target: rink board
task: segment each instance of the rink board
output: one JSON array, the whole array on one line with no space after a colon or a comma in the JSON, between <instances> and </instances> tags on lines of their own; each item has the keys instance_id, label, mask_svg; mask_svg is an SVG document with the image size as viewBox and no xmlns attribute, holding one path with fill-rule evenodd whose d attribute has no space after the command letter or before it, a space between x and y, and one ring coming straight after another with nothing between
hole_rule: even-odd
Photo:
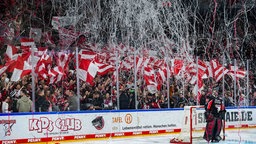
<instances>
[{"instance_id":1,"label":"rink board","mask_svg":"<svg viewBox=\"0 0 256 144\"><path fill-rule=\"evenodd\" d=\"M155 110L146 110L98 111L70 112L46 113L28 113L6 114L1 114L0 117L0 143L4 144L17 143L47 142L54 141L76 140L96 138L118 137L142 135L175 133L180 132L184 120L183 109L159 109ZM226 119L226 128L247 128L256 127L256 107L240 107L238 110L235 106L231 108L227 108ZM203 130L206 124L204 118L204 109L199 109L196 118L197 130Z\"/></svg>"}]
</instances>

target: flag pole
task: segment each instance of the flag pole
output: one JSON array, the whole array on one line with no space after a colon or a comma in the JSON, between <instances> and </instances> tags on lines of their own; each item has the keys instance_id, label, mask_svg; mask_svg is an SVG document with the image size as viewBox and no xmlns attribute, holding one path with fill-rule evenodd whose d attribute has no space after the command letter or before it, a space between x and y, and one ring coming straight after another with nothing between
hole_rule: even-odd
<instances>
[{"instance_id":1,"label":"flag pole","mask_svg":"<svg viewBox=\"0 0 256 144\"><path fill-rule=\"evenodd\" d=\"M80 111L80 87L79 80L78 71L79 65L78 60L79 62L78 57L78 47L76 47L76 76L77 80L76 78L77 83L76 81L77 87L77 101L78 105L77 110Z\"/></svg>"},{"instance_id":2,"label":"flag pole","mask_svg":"<svg viewBox=\"0 0 256 144\"><path fill-rule=\"evenodd\" d=\"M32 112L35 112L35 71L34 66L35 68L34 59L34 48L36 47L32 46L32 52L31 56L32 60L31 65L32 63L32 73L31 71L32 77L32 101L33 105L32 108Z\"/></svg>"},{"instance_id":3,"label":"flag pole","mask_svg":"<svg viewBox=\"0 0 256 144\"><path fill-rule=\"evenodd\" d=\"M234 59L234 98L235 106L237 106L236 93L236 59Z\"/></svg>"},{"instance_id":4,"label":"flag pole","mask_svg":"<svg viewBox=\"0 0 256 144\"><path fill-rule=\"evenodd\" d=\"M225 81L224 77L225 79L224 72L224 68L222 70L222 99L224 104L225 100L224 97L225 99ZM222 61L223 67L225 64L225 56L223 52L223 63Z\"/></svg>"},{"instance_id":5,"label":"flag pole","mask_svg":"<svg viewBox=\"0 0 256 144\"><path fill-rule=\"evenodd\" d=\"M135 49L134 56L134 89L135 103L135 109L138 109L137 103L139 102L136 100L138 100L137 97L137 75L136 60L136 55L137 49Z\"/></svg>"},{"instance_id":6,"label":"flag pole","mask_svg":"<svg viewBox=\"0 0 256 144\"><path fill-rule=\"evenodd\" d=\"M247 89L246 96L246 103L248 107L249 105L249 61L247 58L247 86L246 91Z\"/></svg>"},{"instance_id":7,"label":"flag pole","mask_svg":"<svg viewBox=\"0 0 256 144\"><path fill-rule=\"evenodd\" d=\"M196 76L197 74L196 79L197 77L196 86L196 92L197 98L196 96L197 100L197 105L201 104L199 102L198 88L199 90L198 85L199 82L197 81L199 80L198 75L198 56L196 56Z\"/></svg>"},{"instance_id":8,"label":"flag pole","mask_svg":"<svg viewBox=\"0 0 256 144\"><path fill-rule=\"evenodd\" d=\"M224 71L224 67L222 70L222 97L224 107L225 105L225 82L224 77L225 79ZM225 140L225 117L223 121L222 119L223 127L222 125L223 136L223 140ZM225 68L225 55L223 52L223 60L222 64Z\"/></svg>"},{"instance_id":9,"label":"flag pole","mask_svg":"<svg viewBox=\"0 0 256 144\"><path fill-rule=\"evenodd\" d=\"M120 106L119 95L120 97L119 92L119 75L118 71L119 73L118 68L118 54L116 50L115 54L116 52L116 90L117 94L116 92L117 102L117 109L120 110Z\"/></svg>"},{"instance_id":10,"label":"flag pole","mask_svg":"<svg viewBox=\"0 0 256 144\"><path fill-rule=\"evenodd\" d=\"M78 73L77 72L79 67L78 58L78 48L76 45L76 70L77 84L76 82L77 86L77 101L78 105L77 110L80 111L80 96L81 98L80 93L80 87ZM78 9L77 10L78 6L78 0L76 0L75 3L76 12L75 13L75 21L77 21ZM75 28L75 34L76 32L76 26ZM77 44L77 41L76 42Z\"/></svg>"},{"instance_id":11,"label":"flag pole","mask_svg":"<svg viewBox=\"0 0 256 144\"><path fill-rule=\"evenodd\" d=\"M168 104L168 108L170 108L170 75L169 64L168 53L167 55L166 61L167 69L167 96Z\"/></svg>"}]
</instances>

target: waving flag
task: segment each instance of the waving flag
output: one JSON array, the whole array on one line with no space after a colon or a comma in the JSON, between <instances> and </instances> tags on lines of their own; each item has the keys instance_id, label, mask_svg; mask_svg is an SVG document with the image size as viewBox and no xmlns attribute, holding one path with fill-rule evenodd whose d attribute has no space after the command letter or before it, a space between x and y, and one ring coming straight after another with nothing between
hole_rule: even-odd
<instances>
[{"instance_id":1,"label":"waving flag","mask_svg":"<svg viewBox=\"0 0 256 144\"><path fill-rule=\"evenodd\" d=\"M23 77L26 75L29 75L31 73L32 69L32 67L28 62L24 61L23 64L22 69L16 68L15 67L13 73L11 77L11 81L17 82L18 81Z\"/></svg>"},{"instance_id":2,"label":"waving flag","mask_svg":"<svg viewBox=\"0 0 256 144\"><path fill-rule=\"evenodd\" d=\"M78 77L82 80L89 83L91 85L93 85L93 81L95 76L96 76L98 70L98 66L94 64L91 60L81 59L80 61L79 68L77 70Z\"/></svg>"}]
</instances>

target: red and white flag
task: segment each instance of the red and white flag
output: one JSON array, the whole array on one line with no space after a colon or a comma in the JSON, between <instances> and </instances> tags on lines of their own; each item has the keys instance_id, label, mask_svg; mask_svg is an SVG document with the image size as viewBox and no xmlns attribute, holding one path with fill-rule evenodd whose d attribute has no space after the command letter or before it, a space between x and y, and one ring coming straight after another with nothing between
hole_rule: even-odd
<instances>
[{"instance_id":1,"label":"red and white flag","mask_svg":"<svg viewBox=\"0 0 256 144\"><path fill-rule=\"evenodd\" d=\"M11 81L17 82L18 81L23 77L30 74L32 70L32 67L28 62L24 61L23 67L22 69L14 68L14 69L13 73L11 77Z\"/></svg>"},{"instance_id":2,"label":"red and white flag","mask_svg":"<svg viewBox=\"0 0 256 144\"><path fill-rule=\"evenodd\" d=\"M239 69L237 68L239 67L231 66L230 67L228 74L232 76L234 79L237 78L245 78L246 74L246 71Z\"/></svg>"},{"instance_id":3,"label":"red and white flag","mask_svg":"<svg viewBox=\"0 0 256 144\"><path fill-rule=\"evenodd\" d=\"M155 77L155 73L154 69L153 69L150 67L145 67L144 70L144 78L148 91L153 94L157 92L159 90L158 83L156 81Z\"/></svg>"},{"instance_id":4,"label":"red and white flag","mask_svg":"<svg viewBox=\"0 0 256 144\"><path fill-rule=\"evenodd\" d=\"M36 50L37 52L37 50L34 40L29 38L21 38L20 40L21 46L22 47L20 47L23 52L28 52L33 48L35 52Z\"/></svg>"},{"instance_id":5,"label":"red and white flag","mask_svg":"<svg viewBox=\"0 0 256 144\"><path fill-rule=\"evenodd\" d=\"M43 54L47 53L47 51L48 47L38 47L37 51L34 52L34 55L37 56L41 57Z\"/></svg>"},{"instance_id":6,"label":"red and white flag","mask_svg":"<svg viewBox=\"0 0 256 144\"><path fill-rule=\"evenodd\" d=\"M223 76L227 74L229 70L224 67L215 59L213 60L211 60L210 63L211 64L214 77L214 78L216 81L217 82L222 79Z\"/></svg>"},{"instance_id":7,"label":"red and white flag","mask_svg":"<svg viewBox=\"0 0 256 144\"><path fill-rule=\"evenodd\" d=\"M55 68L49 70L48 73L48 75L50 79L49 84L56 83L54 82L59 82L63 77L65 74L62 67L61 66L58 66L54 67Z\"/></svg>"},{"instance_id":8,"label":"red and white flag","mask_svg":"<svg viewBox=\"0 0 256 144\"><path fill-rule=\"evenodd\" d=\"M79 68L77 70L77 74L80 79L84 81L90 83L88 84L93 85L93 81L95 76L96 76L98 70L98 66L94 64L91 60L81 59L80 61Z\"/></svg>"},{"instance_id":9,"label":"red and white flag","mask_svg":"<svg viewBox=\"0 0 256 144\"><path fill-rule=\"evenodd\" d=\"M150 60L151 59L139 57L136 57L136 70L137 72L141 72L142 68L148 65Z\"/></svg>"},{"instance_id":10,"label":"red and white flag","mask_svg":"<svg viewBox=\"0 0 256 144\"><path fill-rule=\"evenodd\" d=\"M0 66L0 76L7 70L8 66L4 65L6 66Z\"/></svg>"},{"instance_id":11,"label":"red and white flag","mask_svg":"<svg viewBox=\"0 0 256 144\"><path fill-rule=\"evenodd\" d=\"M110 72L114 72L115 71L115 67L114 67L111 65L100 63L94 62L95 66L96 64L98 68L97 74L103 76L109 73Z\"/></svg>"},{"instance_id":12,"label":"red and white flag","mask_svg":"<svg viewBox=\"0 0 256 144\"><path fill-rule=\"evenodd\" d=\"M203 61L199 59L198 60L198 70L201 74L203 79L204 78L208 78L207 72L208 74L207 70L208 70L207 64Z\"/></svg>"},{"instance_id":13,"label":"red and white flag","mask_svg":"<svg viewBox=\"0 0 256 144\"><path fill-rule=\"evenodd\" d=\"M157 72L158 83L159 82L164 83L167 79L167 68L165 67L161 67L163 68L159 68Z\"/></svg>"},{"instance_id":14,"label":"red and white flag","mask_svg":"<svg viewBox=\"0 0 256 144\"><path fill-rule=\"evenodd\" d=\"M184 61L180 59L173 59L172 61L171 59L172 65L172 71L174 75L178 75L183 67L184 63Z\"/></svg>"},{"instance_id":15,"label":"red and white flag","mask_svg":"<svg viewBox=\"0 0 256 144\"><path fill-rule=\"evenodd\" d=\"M16 60L19 55L18 52L19 48L15 46L9 45L7 45L6 54L5 52L7 61L14 60Z\"/></svg>"},{"instance_id":16,"label":"red and white flag","mask_svg":"<svg viewBox=\"0 0 256 144\"><path fill-rule=\"evenodd\" d=\"M57 67L58 66L62 67L65 72L67 70L69 65L68 65L70 61L74 56L74 53L59 52L58 51L56 59L57 63Z\"/></svg>"},{"instance_id":17,"label":"red and white flag","mask_svg":"<svg viewBox=\"0 0 256 144\"><path fill-rule=\"evenodd\" d=\"M79 54L79 58L82 59L86 59L93 60L97 55L97 53L92 51L84 50L80 50Z\"/></svg>"}]
</instances>

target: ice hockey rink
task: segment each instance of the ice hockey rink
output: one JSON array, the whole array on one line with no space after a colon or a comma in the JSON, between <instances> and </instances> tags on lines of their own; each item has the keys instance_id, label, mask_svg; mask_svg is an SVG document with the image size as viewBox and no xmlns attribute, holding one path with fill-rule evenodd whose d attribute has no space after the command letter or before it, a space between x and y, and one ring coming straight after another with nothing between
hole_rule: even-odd
<instances>
[{"instance_id":1,"label":"ice hockey rink","mask_svg":"<svg viewBox=\"0 0 256 144\"><path fill-rule=\"evenodd\" d=\"M132 137L134 136L129 137L117 138L110 138L98 140L99 139L95 140L94 139L90 140L69 141L61 142L55 142L55 144L170 144L170 139L178 136L178 134L163 134L161 135L142 136ZM226 130L225 139L225 141L220 141L219 144L256 144L256 130L255 128L251 129L240 129ZM201 138L200 138L193 140L193 144L206 144L207 142Z\"/></svg>"}]
</instances>

